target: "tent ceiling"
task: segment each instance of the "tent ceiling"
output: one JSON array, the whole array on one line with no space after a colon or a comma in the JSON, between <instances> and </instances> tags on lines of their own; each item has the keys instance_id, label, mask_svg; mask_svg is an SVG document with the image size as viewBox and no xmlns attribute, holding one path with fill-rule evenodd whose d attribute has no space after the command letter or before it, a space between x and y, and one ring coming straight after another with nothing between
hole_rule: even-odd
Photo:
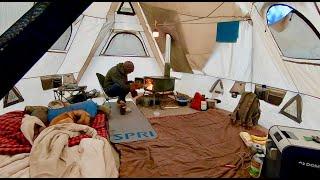
<instances>
[{"instance_id":1,"label":"tent ceiling","mask_svg":"<svg viewBox=\"0 0 320 180\"><path fill-rule=\"evenodd\" d=\"M185 3L177 2L142 2L141 4L151 5L151 6L174 11L179 14L181 14L193 16L205 17L208 15L215 9L221 5L221 7L217 9L214 13L213 13L208 17L223 16L241 16L242 14L240 8L236 6L233 2L226 2L222 4L222 2L183 2Z\"/></svg>"},{"instance_id":2,"label":"tent ceiling","mask_svg":"<svg viewBox=\"0 0 320 180\"><path fill-rule=\"evenodd\" d=\"M224 21L229 21L243 19L244 15L238 5L232 2L186 2L182 3L174 2L142 2L141 5L147 17L149 25L154 29L157 28L157 30L163 33L168 33L173 36L173 40L178 42L181 47L180 50L184 52L177 53L180 55L173 59L172 58L172 63L174 63L178 66L189 66L194 70L202 70L207 61L215 48L216 28L217 22ZM160 40L161 36L157 41L158 45L164 54L164 40ZM166 18L163 18L158 11L166 12ZM180 69L180 71L186 72L190 72L190 69ZM155 27L155 19L157 22L157 27Z\"/></svg>"}]
</instances>

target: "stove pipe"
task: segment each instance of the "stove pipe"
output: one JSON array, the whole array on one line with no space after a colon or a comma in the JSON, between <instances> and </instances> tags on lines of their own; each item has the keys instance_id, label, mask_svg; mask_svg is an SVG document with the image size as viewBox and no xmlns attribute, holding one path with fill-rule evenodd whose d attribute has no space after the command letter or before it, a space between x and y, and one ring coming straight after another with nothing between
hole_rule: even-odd
<instances>
[{"instance_id":1,"label":"stove pipe","mask_svg":"<svg viewBox=\"0 0 320 180\"><path fill-rule=\"evenodd\" d=\"M164 77L170 77L170 67L171 69L170 63L171 47L171 38L170 34L166 34L166 39L165 54L165 62Z\"/></svg>"}]
</instances>

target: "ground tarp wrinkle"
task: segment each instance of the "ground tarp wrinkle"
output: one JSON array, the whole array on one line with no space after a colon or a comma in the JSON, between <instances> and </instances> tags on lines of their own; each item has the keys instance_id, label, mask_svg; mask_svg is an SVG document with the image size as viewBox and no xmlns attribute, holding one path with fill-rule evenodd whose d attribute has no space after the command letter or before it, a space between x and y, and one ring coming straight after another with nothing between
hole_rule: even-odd
<instances>
[{"instance_id":1,"label":"ground tarp wrinkle","mask_svg":"<svg viewBox=\"0 0 320 180\"><path fill-rule=\"evenodd\" d=\"M186 115L159 117L149 119L153 127L158 134L157 139L127 143L116 144L116 149L119 150L121 159L120 166L120 177L249 177L246 168L249 164L251 155L249 150L242 141L239 135L240 131L244 131L243 127L232 126L228 112L221 110L212 109L205 112L200 112ZM224 167L228 164L235 165L237 168Z\"/></svg>"}]
</instances>

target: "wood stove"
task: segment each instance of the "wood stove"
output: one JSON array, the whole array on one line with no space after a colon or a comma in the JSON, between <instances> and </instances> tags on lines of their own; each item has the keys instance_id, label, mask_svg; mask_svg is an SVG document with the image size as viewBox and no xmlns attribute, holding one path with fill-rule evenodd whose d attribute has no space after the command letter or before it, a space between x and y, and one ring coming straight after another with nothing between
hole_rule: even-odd
<instances>
[{"instance_id":1,"label":"wood stove","mask_svg":"<svg viewBox=\"0 0 320 180\"><path fill-rule=\"evenodd\" d=\"M165 92L170 92L174 91L175 80L176 79L172 77L160 76L145 76L144 79L144 90L150 92L154 93Z\"/></svg>"}]
</instances>

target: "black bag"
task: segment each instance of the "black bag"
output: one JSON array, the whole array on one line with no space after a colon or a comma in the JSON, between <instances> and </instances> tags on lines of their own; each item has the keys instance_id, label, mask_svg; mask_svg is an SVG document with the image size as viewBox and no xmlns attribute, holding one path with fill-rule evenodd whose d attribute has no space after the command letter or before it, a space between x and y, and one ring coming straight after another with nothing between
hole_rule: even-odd
<instances>
[{"instance_id":1,"label":"black bag","mask_svg":"<svg viewBox=\"0 0 320 180\"><path fill-rule=\"evenodd\" d=\"M72 104L85 101L87 100L87 98L86 94L81 93L79 94L74 95L70 98L69 102Z\"/></svg>"}]
</instances>

